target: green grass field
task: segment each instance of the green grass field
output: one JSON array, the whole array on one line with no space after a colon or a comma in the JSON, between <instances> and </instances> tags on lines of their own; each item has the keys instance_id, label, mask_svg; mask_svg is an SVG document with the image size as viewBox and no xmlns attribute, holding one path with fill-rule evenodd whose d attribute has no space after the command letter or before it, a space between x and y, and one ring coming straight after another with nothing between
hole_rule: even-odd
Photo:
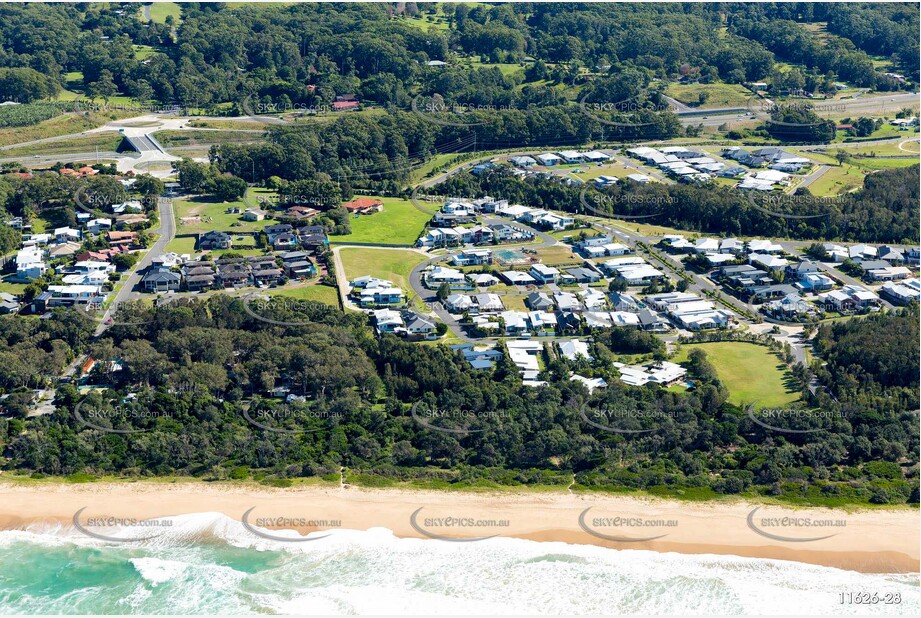
<instances>
[{"instance_id":1,"label":"green grass field","mask_svg":"<svg viewBox=\"0 0 921 618\"><path fill-rule=\"evenodd\" d=\"M405 250L394 250L370 248L359 248L347 247L340 250L341 258L346 277L350 280L363 275L368 275L392 281L405 291L410 292L409 275L415 266L426 260L426 256L415 251Z\"/></svg>"},{"instance_id":2,"label":"green grass field","mask_svg":"<svg viewBox=\"0 0 921 618\"><path fill-rule=\"evenodd\" d=\"M745 107L753 94L741 85L717 83L715 84L690 84L686 85L672 84L666 90L667 95L687 105L701 109L728 107ZM707 96L706 100L702 105L698 105L701 93Z\"/></svg>"},{"instance_id":3,"label":"green grass field","mask_svg":"<svg viewBox=\"0 0 921 618\"><path fill-rule=\"evenodd\" d=\"M239 208L242 212L251 205L256 207L260 207L259 196L275 196L273 192L266 189L254 188L248 190L247 197L249 204L241 200L230 202L212 202L209 198L177 199L174 203L178 234L198 234L213 230L224 231L229 233L258 231L274 222L267 219L252 222L240 220L241 214L230 214L226 212L228 208Z\"/></svg>"},{"instance_id":4,"label":"green grass field","mask_svg":"<svg viewBox=\"0 0 921 618\"><path fill-rule=\"evenodd\" d=\"M24 146L16 146L0 151L0 155L4 158L21 157L29 157L37 155L49 155L79 153L93 153L97 148L101 152L115 152L123 140L123 135L113 131L106 131L54 141Z\"/></svg>"},{"instance_id":5,"label":"green grass field","mask_svg":"<svg viewBox=\"0 0 921 618\"><path fill-rule=\"evenodd\" d=\"M315 301L324 303L335 307L339 306L338 292L336 288L324 285L314 285L291 288L282 288L281 291L271 294L274 296L279 296L301 300Z\"/></svg>"},{"instance_id":6,"label":"green grass field","mask_svg":"<svg viewBox=\"0 0 921 618\"><path fill-rule=\"evenodd\" d=\"M862 186L865 174L856 166L846 164L842 167L832 167L826 172L821 177L807 188L814 196L833 196L848 192Z\"/></svg>"},{"instance_id":7,"label":"green grass field","mask_svg":"<svg viewBox=\"0 0 921 618\"><path fill-rule=\"evenodd\" d=\"M344 236L334 236L330 238L331 243L348 243L352 242L413 245L432 216L418 209L408 200L386 197L382 197L385 206L381 212L350 219L352 233Z\"/></svg>"},{"instance_id":8,"label":"green grass field","mask_svg":"<svg viewBox=\"0 0 921 618\"><path fill-rule=\"evenodd\" d=\"M166 17L172 14L177 24L181 18L181 11L180 7L177 3L169 2L154 2L150 8L150 15L151 21L162 24L166 22ZM139 7L140 14L143 18L143 7Z\"/></svg>"},{"instance_id":9,"label":"green grass field","mask_svg":"<svg viewBox=\"0 0 921 618\"><path fill-rule=\"evenodd\" d=\"M720 379L730 392L729 401L735 405L755 403L757 408L785 406L800 399L800 393L787 387L788 372L780 359L764 346L742 342L715 342L711 343L682 345L672 361L679 363L686 361L690 350L698 347L706 351L709 362L714 366Z\"/></svg>"},{"instance_id":10,"label":"green grass field","mask_svg":"<svg viewBox=\"0 0 921 618\"><path fill-rule=\"evenodd\" d=\"M167 252L174 252L178 254L195 254L195 245L196 241L195 237L175 237L172 241L167 244L166 249Z\"/></svg>"}]
</instances>

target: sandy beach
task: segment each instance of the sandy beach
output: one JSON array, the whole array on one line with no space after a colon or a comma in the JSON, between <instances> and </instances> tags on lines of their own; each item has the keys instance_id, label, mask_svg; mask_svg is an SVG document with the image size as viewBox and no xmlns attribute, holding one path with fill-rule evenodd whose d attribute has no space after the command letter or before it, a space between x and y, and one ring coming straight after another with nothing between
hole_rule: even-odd
<instances>
[{"instance_id":1,"label":"sandy beach","mask_svg":"<svg viewBox=\"0 0 921 618\"><path fill-rule=\"evenodd\" d=\"M107 518L143 520L217 511L260 531L295 530L303 534L335 528L362 530L377 527L389 528L398 537L474 540L497 536L689 554L717 554L790 560L870 573L910 573L919 571L919 512L910 508L850 511L751 504L742 501L684 502L611 495L558 492L441 492L412 490L311 487L272 489L255 485L193 482L165 483L141 482L76 484L42 483L31 485L0 483L0 529L20 529L47 524L74 526L74 514L81 510L75 528L108 534L133 528L94 527Z\"/></svg>"}]
</instances>

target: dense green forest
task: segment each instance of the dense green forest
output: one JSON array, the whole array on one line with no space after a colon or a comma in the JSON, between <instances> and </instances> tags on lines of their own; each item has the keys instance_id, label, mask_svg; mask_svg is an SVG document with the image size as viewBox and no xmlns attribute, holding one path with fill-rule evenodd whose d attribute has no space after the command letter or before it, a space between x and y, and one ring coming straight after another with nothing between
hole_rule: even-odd
<instances>
[{"instance_id":1,"label":"dense green forest","mask_svg":"<svg viewBox=\"0 0 921 618\"><path fill-rule=\"evenodd\" d=\"M518 371L509 360L500 360L493 371L474 371L447 346L416 346L389 336L375 338L363 315L347 314L318 303L259 305L260 314L303 324L280 328L248 316L240 299L220 297L172 303L156 310L140 307L119 318L144 324L111 327L99 341L88 342L93 323L63 308L47 320L0 319L4 347L0 381L5 387L35 386L82 350L99 360L90 381L103 389L82 396L70 385L58 387L56 414L36 418L0 418L0 441L8 469L61 476L76 473L128 475L185 474L213 478L254 474L280 483L286 479L336 473L341 465L371 481L411 480L452 484L568 484L573 476L583 486L601 489L625 487L700 496L740 493L774 495L794 500L838 502L917 502L917 407L918 307L821 329L819 349L829 364L817 373L826 386L789 423L806 433L776 432L754 422L747 412L727 402L727 393L701 350L692 351L688 367L698 386L688 393L670 393L657 386L629 387L612 378L614 355L638 343L617 328L594 338L595 366L577 369L609 378L610 387L593 395L567 376L577 365L545 352L547 387L522 387ZM414 403L440 413L427 423L464 432L438 432L413 419ZM296 398L288 404L267 394L280 386ZM585 420L607 425L640 433L620 433L599 429ZM822 414L809 413L811 404L819 404ZM873 354L859 352L873 340ZM127 433L101 431L107 426Z\"/></svg>"},{"instance_id":2,"label":"dense green forest","mask_svg":"<svg viewBox=\"0 0 921 618\"><path fill-rule=\"evenodd\" d=\"M546 179L533 177L523 180L511 174L507 167L499 166L485 175L457 174L427 190L440 195L479 197L487 195L538 208L551 208L573 213L596 215L607 211L622 216L653 215L644 221L683 229L730 236L742 234L760 236L890 243L918 243L919 167L915 166L881 171L867 176L860 191L835 198L815 198L804 189L793 195L772 195L768 201L733 189L709 186L621 183L601 191L590 188L564 185L554 178ZM809 217L813 218L787 218L776 214Z\"/></svg>"},{"instance_id":3,"label":"dense green forest","mask_svg":"<svg viewBox=\"0 0 921 618\"><path fill-rule=\"evenodd\" d=\"M48 95L65 86L65 74L80 71L86 89L105 97L112 89L139 100L201 108L221 103L239 104L250 95L310 105L329 104L337 95L356 94L366 101L406 109L413 95L438 93L451 103L524 107L560 104L559 97L547 83L581 86L584 67L601 76L587 85L589 91L630 70L641 73L644 81L682 76L708 82L742 83L770 77L778 60L794 63L806 90L827 89L834 78L881 90L903 87L874 68L870 54L891 58L902 71L918 79L917 4L724 3L718 4L639 3L635 4L586 3L444 4L416 4L376 3L230 7L222 3L183 3L180 23L147 23L139 20L135 3L77 3L73 4L4 4L0 9L0 67L20 71L12 81L0 74L0 99L12 96L25 103ZM497 67L464 67L455 62L459 54L488 63L519 63L531 59L527 70L506 75ZM447 17L447 31L410 23L408 19L438 12ZM157 52L141 60L132 45L151 45ZM829 30L821 37L806 25L826 21ZM427 61L448 61L449 66L429 67ZM15 92L4 92L4 84L16 85Z\"/></svg>"}]
</instances>

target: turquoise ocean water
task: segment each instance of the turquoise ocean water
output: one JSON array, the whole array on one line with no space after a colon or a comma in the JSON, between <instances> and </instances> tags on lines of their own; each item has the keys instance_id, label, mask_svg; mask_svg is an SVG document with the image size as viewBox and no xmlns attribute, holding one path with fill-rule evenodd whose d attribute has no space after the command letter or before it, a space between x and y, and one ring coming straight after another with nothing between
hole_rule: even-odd
<instances>
[{"instance_id":1,"label":"turquoise ocean water","mask_svg":"<svg viewBox=\"0 0 921 618\"><path fill-rule=\"evenodd\" d=\"M255 613L340 614L615 613L918 614L920 610L918 575L870 575L791 562L719 556L691 556L511 539L492 539L470 543L395 538L388 530L336 531L325 538L308 542L283 542L261 539L221 514L204 513L176 518L170 531L143 542L115 543L92 539L69 528L41 528L0 532L0 614L34 613L49 614L224 614ZM899 594L900 604L840 605L840 592Z\"/></svg>"}]
</instances>

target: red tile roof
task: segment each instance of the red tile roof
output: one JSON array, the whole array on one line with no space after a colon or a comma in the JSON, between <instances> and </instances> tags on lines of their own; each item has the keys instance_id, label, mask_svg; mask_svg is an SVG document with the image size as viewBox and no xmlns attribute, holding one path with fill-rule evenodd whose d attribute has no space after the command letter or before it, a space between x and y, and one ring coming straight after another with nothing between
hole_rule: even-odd
<instances>
[{"instance_id":1,"label":"red tile roof","mask_svg":"<svg viewBox=\"0 0 921 618\"><path fill-rule=\"evenodd\" d=\"M342 204L342 207L350 211L361 210L378 207L383 205L382 201L378 199L362 197L363 198L357 198L349 202Z\"/></svg>"}]
</instances>

